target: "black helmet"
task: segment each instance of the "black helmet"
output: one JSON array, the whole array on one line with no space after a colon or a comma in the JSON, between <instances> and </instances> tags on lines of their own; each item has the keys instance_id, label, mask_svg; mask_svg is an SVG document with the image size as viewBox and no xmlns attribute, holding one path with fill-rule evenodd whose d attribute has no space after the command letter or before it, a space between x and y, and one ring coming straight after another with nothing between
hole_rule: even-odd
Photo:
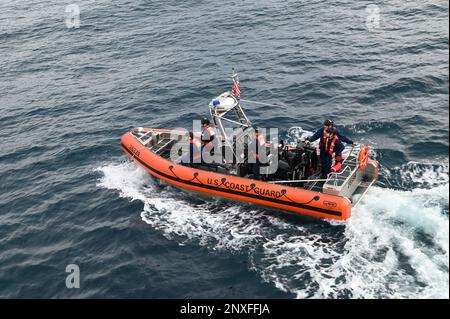
<instances>
[{"instance_id":1,"label":"black helmet","mask_svg":"<svg viewBox=\"0 0 450 319\"><path fill-rule=\"evenodd\" d=\"M206 118L202 118L201 120L201 124L204 125L205 124L209 125L210 123L209 119L205 117Z\"/></svg>"},{"instance_id":2,"label":"black helmet","mask_svg":"<svg viewBox=\"0 0 450 319\"><path fill-rule=\"evenodd\" d=\"M324 126L334 126L334 122L332 120L328 119L324 122Z\"/></svg>"}]
</instances>

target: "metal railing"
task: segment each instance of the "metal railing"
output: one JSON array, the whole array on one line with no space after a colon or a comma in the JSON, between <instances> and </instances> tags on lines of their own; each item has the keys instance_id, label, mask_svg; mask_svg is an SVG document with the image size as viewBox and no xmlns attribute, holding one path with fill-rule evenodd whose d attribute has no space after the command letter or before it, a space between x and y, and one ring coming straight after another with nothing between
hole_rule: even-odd
<instances>
[{"instance_id":1,"label":"metal railing","mask_svg":"<svg viewBox=\"0 0 450 319\"><path fill-rule=\"evenodd\" d=\"M331 185L329 184L331 184L336 187L344 185L347 181L353 174L354 170L349 167L351 166L345 166L340 172L332 173L329 174L327 180L325 184ZM343 176L345 175L343 174L347 172L348 169L348 175Z\"/></svg>"},{"instance_id":2,"label":"metal railing","mask_svg":"<svg viewBox=\"0 0 450 319\"><path fill-rule=\"evenodd\" d=\"M352 147L349 153L342 163L344 167L341 171L334 173L330 173L325 184L331 185L335 187L341 186L347 183L350 178L356 171L359 166L358 155L361 150L362 145L352 146ZM348 175L343 175L348 171Z\"/></svg>"}]
</instances>

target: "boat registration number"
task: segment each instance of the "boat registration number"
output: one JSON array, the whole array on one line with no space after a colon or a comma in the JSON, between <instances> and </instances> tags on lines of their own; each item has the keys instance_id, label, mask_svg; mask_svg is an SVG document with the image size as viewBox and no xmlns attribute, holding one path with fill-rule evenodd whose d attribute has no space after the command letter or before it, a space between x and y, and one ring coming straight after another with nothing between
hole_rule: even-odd
<instances>
[{"instance_id":1,"label":"boat registration number","mask_svg":"<svg viewBox=\"0 0 450 319\"><path fill-rule=\"evenodd\" d=\"M129 149L130 149L131 153L136 157L139 157L140 156L140 152L137 148L132 145L131 145Z\"/></svg>"}]
</instances>

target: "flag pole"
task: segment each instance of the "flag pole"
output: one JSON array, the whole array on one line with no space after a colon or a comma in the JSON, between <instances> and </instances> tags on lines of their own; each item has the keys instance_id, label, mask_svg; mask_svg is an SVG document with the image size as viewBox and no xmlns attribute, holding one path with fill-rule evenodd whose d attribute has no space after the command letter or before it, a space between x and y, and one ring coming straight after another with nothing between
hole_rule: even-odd
<instances>
[{"instance_id":1,"label":"flag pole","mask_svg":"<svg viewBox=\"0 0 450 319\"><path fill-rule=\"evenodd\" d=\"M233 88L238 88L240 91L240 88L236 82L236 78L239 83L238 77L238 74L236 72L234 67L233 66L232 71ZM238 99L239 102L240 98L240 94L238 96L234 96ZM232 93L234 97L233 90L232 89Z\"/></svg>"}]
</instances>

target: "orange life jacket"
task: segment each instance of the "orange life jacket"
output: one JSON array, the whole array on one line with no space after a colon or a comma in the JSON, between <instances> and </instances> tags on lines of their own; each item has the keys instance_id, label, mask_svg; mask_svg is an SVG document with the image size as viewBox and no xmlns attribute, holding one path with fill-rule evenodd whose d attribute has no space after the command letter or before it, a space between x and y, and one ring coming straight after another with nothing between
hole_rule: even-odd
<instances>
[{"instance_id":1,"label":"orange life jacket","mask_svg":"<svg viewBox=\"0 0 450 319\"><path fill-rule=\"evenodd\" d=\"M204 129L203 128L202 134L202 138L203 146L205 146L209 144L212 140L215 135L215 130L210 126L209 126ZM205 130L208 134L209 140L203 140L203 137L205 133Z\"/></svg>"},{"instance_id":2,"label":"orange life jacket","mask_svg":"<svg viewBox=\"0 0 450 319\"><path fill-rule=\"evenodd\" d=\"M335 147L335 144L338 139L336 135L335 135L331 142L331 145L329 142L329 138L325 138L324 140L325 152L326 152L331 155L332 155Z\"/></svg>"},{"instance_id":3,"label":"orange life jacket","mask_svg":"<svg viewBox=\"0 0 450 319\"><path fill-rule=\"evenodd\" d=\"M265 146L266 142L264 135L260 134L256 134L256 139L257 143L256 146L256 152L255 156L258 161L259 158L259 149L261 146Z\"/></svg>"},{"instance_id":4,"label":"orange life jacket","mask_svg":"<svg viewBox=\"0 0 450 319\"><path fill-rule=\"evenodd\" d=\"M260 134L256 134L256 138L258 142L259 145L262 146L260 145L265 145L266 143L264 135Z\"/></svg>"}]
</instances>

